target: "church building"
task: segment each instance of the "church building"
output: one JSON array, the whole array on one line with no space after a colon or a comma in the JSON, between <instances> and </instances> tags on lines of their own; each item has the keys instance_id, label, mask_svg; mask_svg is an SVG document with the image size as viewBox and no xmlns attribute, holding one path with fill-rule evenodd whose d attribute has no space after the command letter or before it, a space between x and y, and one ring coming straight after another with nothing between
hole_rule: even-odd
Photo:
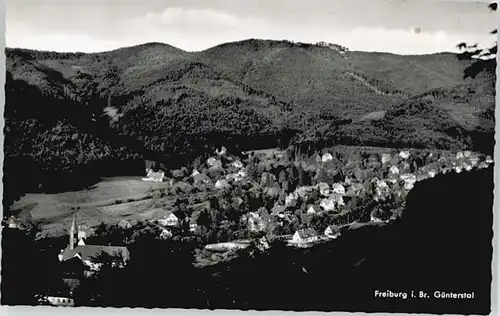
<instances>
[{"instance_id":1,"label":"church building","mask_svg":"<svg viewBox=\"0 0 500 316\"><path fill-rule=\"evenodd\" d=\"M69 242L67 248L62 250L58 257L59 261L63 263L67 266L82 266L95 271L99 270L101 263L97 262L97 259L100 255L105 254L111 256L120 258L120 261L112 263L120 267L124 267L130 258L130 253L126 247L93 245L86 245L84 239L84 234L79 234L75 216L74 214L69 233Z\"/></svg>"}]
</instances>

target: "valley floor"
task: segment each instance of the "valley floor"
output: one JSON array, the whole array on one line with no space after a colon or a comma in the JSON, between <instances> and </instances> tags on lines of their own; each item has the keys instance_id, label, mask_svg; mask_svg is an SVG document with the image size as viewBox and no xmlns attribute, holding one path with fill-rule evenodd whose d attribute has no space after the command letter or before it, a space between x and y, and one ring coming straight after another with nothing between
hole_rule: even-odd
<instances>
[{"instance_id":1,"label":"valley floor","mask_svg":"<svg viewBox=\"0 0 500 316\"><path fill-rule=\"evenodd\" d=\"M101 222L108 223L116 223L123 219L131 221L147 220L151 210L157 207L154 199L151 195L152 190L168 187L168 183L158 183L142 181L140 177L113 177L104 179L87 190L49 194L31 193L26 195L13 205L12 210L17 213L19 217L29 216L35 221L42 225L42 236L57 236L65 233L71 222L73 214L77 212L79 217L79 223L90 228L98 226Z\"/></svg>"}]
</instances>

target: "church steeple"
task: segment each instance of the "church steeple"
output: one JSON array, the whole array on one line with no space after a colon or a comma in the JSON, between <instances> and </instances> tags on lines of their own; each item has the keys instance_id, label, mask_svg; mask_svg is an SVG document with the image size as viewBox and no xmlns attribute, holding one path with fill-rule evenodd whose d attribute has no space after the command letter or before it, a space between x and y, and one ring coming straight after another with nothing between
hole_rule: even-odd
<instances>
[{"instance_id":1,"label":"church steeple","mask_svg":"<svg viewBox=\"0 0 500 316\"><path fill-rule=\"evenodd\" d=\"M73 217L72 223L71 225L69 235L70 233L69 240L69 249L73 249L77 246L78 240L78 229L76 223L76 214L74 214Z\"/></svg>"}]
</instances>

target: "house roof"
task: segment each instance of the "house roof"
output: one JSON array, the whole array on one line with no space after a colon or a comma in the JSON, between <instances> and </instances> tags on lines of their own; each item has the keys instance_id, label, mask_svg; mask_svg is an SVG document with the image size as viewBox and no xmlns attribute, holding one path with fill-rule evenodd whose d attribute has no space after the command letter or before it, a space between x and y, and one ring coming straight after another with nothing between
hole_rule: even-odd
<instances>
[{"instance_id":1,"label":"house roof","mask_svg":"<svg viewBox=\"0 0 500 316\"><path fill-rule=\"evenodd\" d=\"M128 221L124 219L123 219L118 222L118 226L122 227L123 228L128 228L132 226L129 221Z\"/></svg>"},{"instance_id":2,"label":"house roof","mask_svg":"<svg viewBox=\"0 0 500 316\"><path fill-rule=\"evenodd\" d=\"M150 177L163 177L165 174L165 172L161 170L155 171L151 170L147 175Z\"/></svg>"},{"instance_id":3,"label":"house roof","mask_svg":"<svg viewBox=\"0 0 500 316\"><path fill-rule=\"evenodd\" d=\"M284 212L286 209L286 207L284 206L275 206L271 209L271 213L275 214Z\"/></svg>"},{"instance_id":4,"label":"house roof","mask_svg":"<svg viewBox=\"0 0 500 316\"><path fill-rule=\"evenodd\" d=\"M306 228L308 229L303 229L297 230L297 232L300 238L308 238L317 236L317 232L312 228Z\"/></svg>"},{"instance_id":5,"label":"house roof","mask_svg":"<svg viewBox=\"0 0 500 316\"><path fill-rule=\"evenodd\" d=\"M206 174L202 173L197 173L199 174L196 174L192 176L194 181L196 181L200 182L205 180L209 180L210 179Z\"/></svg>"},{"instance_id":6,"label":"house roof","mask_svg":"<svg viewBox=\"0 0 500 316\"><path fill-rule=\"evenodd\" d=\"M87 265L84 264L81 260L76 257L66 258L62 257L63 261L64 259L64 264L62 267L62 272L63 276L72 275L77 275L81 273L84 271L89 269Z\"/></svg>"},{"instance_id":7,"label":"house roof","mask_svg":"<svg viewBox=\"0 0 500 316\"><path fill-rule=\"evenodd\" d=\"M220 179L216 181L215 186L218 187L228 187L230 186L228 182L224 179Z\"/></svg>"},{"instance_id":8,"label":"house roof","mask_svg":"<svg viewBox=\"0 0 500 316\"><path fill-rule=\"evenodd\" d=\"M334 192L342 194L345 193L345 188L342 184L338 183L334 183L332 186L332 189Z\"/></svg>"},{"instance_id":9,"label":"house roof","mask_svg":"<svg viewBox=\"0 0 500 316\"><path fill-rule=\"evenodd\" d=\"M129 250L125 247L112 246L90 245L86 245L80 246L80 245L72 249L67 248L63 251L62 256L62 260L63 262L72 258L79 254L83 260L88 260L92 261L94 257L98 255L102 252L112 255L121 254L125 262L130 259L130 255Z\"/></svg>"},{"instance_id":10,"label":"house roof","mask_svg":"<svg viewBox=\"0 0 500 316\"><path fill-rule=\"evenodd\" d=\"M341 194L336 193L332 193L328 198L328 200L329 200L335 203L339 203L343 202L343 195Z\"/></svg>"},{"instance_id":11,"label":"house roof","mask_svg":"<svg viewBox=\"0 0 500 316\"><path fill-rule=\"evenodd\" d=\"M324 182L320 182L320 184L319 182L317 186L320 190L323 189L328 189L330 188L329 184Z\"/></svg>"},{"instance_id":12,"label":"house roof","mask_svg":"<svg viewBox=\"0 0 500 316\"><path fill-rule=\"evenodd\" d=\"M308 208L308 210L312 208L314 210L317 212L321 212L322 209L321 208L319 205L310 205Z\"/></svg>"},{"instance_id":13,"label":"house roof","mask_svg":"<svg viewBox=\"0 0 500 316\"><path fill-rule=\"evenodd\" d=\"M335 225L330 225L330 227L329 225L325 231L329 229L332 233L339 233L340 231L339 227Z\"/></svg>"},{"instance_id":14,"label":"house roof","mask_svg":"<svg viewBox=\"0 0 500 316\"><path fill-rule=\"evenodd\" d=\"M160 208L161 209L157 209L153 214L152 219L165 219L172 215L174 215L175 216L172 211L166 209Z\"/></svg>"}]
</instances>

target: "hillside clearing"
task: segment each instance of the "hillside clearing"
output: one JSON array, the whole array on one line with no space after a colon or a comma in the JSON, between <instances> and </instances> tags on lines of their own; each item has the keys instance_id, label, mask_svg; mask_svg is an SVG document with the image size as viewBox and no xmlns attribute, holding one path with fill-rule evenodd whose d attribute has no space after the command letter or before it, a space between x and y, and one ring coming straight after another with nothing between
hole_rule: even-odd
<instances>
[{"instance_id":1,"label":"hillside clearing","mask_svg":"<svg viewBox=\"0 0 500 316\"><path fill-rule=\"evenodd\" d=\"M73 214L77 213L79 217L79 223L92 227L96 226L101 222L116 222L122 219L138 219L140 213L154 206L154 201L149 195L151 189L167 188L168 183L158 183L146 182L134 177L116 177L104 179L89 190L51 194L31 193L26 195L13 205L12 210L21 217L30 216L33 220L41 223L44 234L55 234L62 230L67 229Z\"/></svg>"}]
</instances>

